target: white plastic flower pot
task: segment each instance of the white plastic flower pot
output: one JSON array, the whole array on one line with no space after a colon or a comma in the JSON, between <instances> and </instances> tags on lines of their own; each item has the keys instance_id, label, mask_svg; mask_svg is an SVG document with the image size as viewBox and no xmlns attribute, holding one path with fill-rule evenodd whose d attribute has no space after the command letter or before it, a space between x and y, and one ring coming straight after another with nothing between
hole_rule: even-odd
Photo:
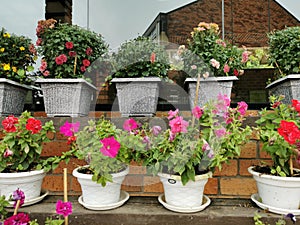
<instances>
[{"instance_id":1,"label":"white plastic flower pot","mask_svg":"<svg viewBox=\"0 0 300 225\"><path fill-rule=\"evenodd\" d=\"M248 170L249 173L252 174L256 182L258 191L258 195L263 204L273 207L277 208L294 210L298 210L300 206L300 177L283 177L264 174L257 172L252 169L255 167L249 167Z\"/></svg>"},{"instance_id":2,"label":"white plastic flower pot","mask_svg":"<svg viewBox=\"0 0 300 225\"><path fill-rule=\"evenodd\" d=\"M76 177L81 186L82 192L82 198L84 203L90 206L103 206L116 203L119 202L120 198L121 185L122 183L129 171L129 167L126 168L126 169L118 173L116 173L112 174L113 178L113 182L107 182L105 187L104 188L101 184L94 182L96 181L92 181L92 175L90 174L86 174L78 172L79 167L75 169L72 173L74 177Z\"/></svg>"},{"instance_id":3,"label":"white plastic flower pot","mask_svg":"<svg viewBox=\"0 0 300 225\"><path fill-rule=\"evenodd\" d=\"M210 177L212 177L212 172L205 173L207 174L199 175L195 176L195 181L190 181L185 185L182 184L180 176L172 175L163 173L159 173L158 176L159 176L164 188L165 201L170 205L177 207L185 208L190 207L190 208L194 207L198 207L202 205L203 199L203 194L205 185Z\"/></svg>"},{"instance_id":4,"label":"white plastic flower pot","mask_svg":"<svg viewBox=\"0 0 300 225\"><path fill-rule=\"evenodd\" d=\"M9 173L0 173L0 196L5 195L7 200L13 193L13 192L17 190L18 188L24 192L25 197L25 201L29 201L36 198L40 196L41 192L42 181L46 174L43 170L36 170L34 171L25 172Z\"/></svg>"}]
</instances>

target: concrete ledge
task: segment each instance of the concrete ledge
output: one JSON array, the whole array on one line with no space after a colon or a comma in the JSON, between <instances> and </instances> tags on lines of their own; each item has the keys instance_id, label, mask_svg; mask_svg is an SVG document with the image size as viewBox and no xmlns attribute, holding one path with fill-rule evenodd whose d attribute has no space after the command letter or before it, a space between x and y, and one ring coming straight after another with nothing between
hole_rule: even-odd
<instances>
[{"instance_id":1,"label":"concrete ledge","mask_svg":"<svg viewBox=\"0 0 300 225\"><path fill-rule=\"evenodd\" d=\"M72 196L68 198L73 204L73 213L69 218L69 224L84 225L155 225L174 225L172 224L181 225L197 225L201 224L214 225L254 225L253 216L260 209L250 200L228 199L211 199L212 201L211 205L201 212L188 214L178 213L167 210L159 203L156 197L132 197L122 206L113 210L103 211L99 211L87 210L78 203L77 198ZM29 213L31 219L37 219L40 225L44 224L45 218L51 216L55 216L55 204L58 199L63 199L63 196L47 196L43 201L31 206L23 207L20 211ZM273 225L282 216L271 213L260 211L260 215L263 217L262 220ZM293 223L291 221L287 221L288 225Z\"/></svg>"}]
</instances>

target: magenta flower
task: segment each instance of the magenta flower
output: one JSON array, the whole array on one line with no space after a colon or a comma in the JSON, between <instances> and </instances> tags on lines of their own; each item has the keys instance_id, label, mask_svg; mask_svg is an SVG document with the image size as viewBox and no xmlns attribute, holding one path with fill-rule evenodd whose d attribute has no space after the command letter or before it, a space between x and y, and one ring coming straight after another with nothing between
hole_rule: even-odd
<instances>
[{"instance_id":1,"label":"magenta flower","mask_svg":"<svg viewBox=\"0 0 300 225\"><path fill-rule=\"evenodd\" d=\"M100 150L102 153L102 154L111 158L115 158L118 153L118 152L120 148L120 144L112 135L111 137L105 138L101 140L100 141L103 146L102 147Z\"/></svg>"},{"instance_id":2,"label":"magenta flower","mask_svg":"<svg viewBox=\"0 0 300 225\"><path fill-rule=\"evenodd\" d=\"M14 215L8 218L4 221L4 225L26 225L30 222L30 218L29 218L28 214L23 213L19 213L16 215Z\"/></svg>"},{"instance_id":3,"label":"magenta flower","mask_svg":"<svg viewBox=\"0 0 300 225\"><path fill-rule=\"evenodd\" d=\"M177 116L179 112L179 110L177 109L174 111L170 110L168 113L168 120L170 120Z\"/></svg>"},{"instance_id":4,"label":"magenta flower","mask_svg":"<svg viewBox=\"0 0 300 225\"><path fill-rule=\"evenodd\" d=\"M226 130L223 126L222 128L215 130L214 132L217 137L220 138L226 135Z\"/></svg>"},{"instance_id":5,"label":"magenta flower","mask_svg":"<svg viewBox=\"0 0 300 225\"><path fill-rule=\"evenodd\" d=\"M75 123L69 123L67 120L64 125L60 127L60 133L64 134L66 136L71 137L75 134L74 133L78 132L80 126L80 122L79 121Z\"/></svg>"},{"instance_id":6,"label":"magenta flower","mask_svg":"<svg viewBox=\"0 0 300 225\"><path fill-rule=\"evenodd\" d=\"M72 214L72 203L70 202L63 202L60 200L58 200L56 204L56 213L60 215L63 215L64 217L68 216Z\"/></svg>"},{"instance_id":7,"label":"magenta flower","mask_svg":"<svg viewBox=\"0 0 300 225\"><path fill-rule=\"evenodd\" d=\"M127 131L132 131L138 128L138 125L136 121L132 118L125 120L123 125L123 129Z\"/></svg>"},{"instance_id":8,"label":"magenta flower","mask_svg":"<svg viewBox=\"0 0 300 225\"><path fill-rule=\"evenodd\" d=\"M248 106L246 102L242 101L240 102L238 102L238 106L237 109L240 113L243 117L245 115L248 108Z\"/></svg>"},{"instance_id":9,"label":"magenta flower","mask_svg":"<svg viewBox=\"0 0 300 225\"><path fill-rule=\"evenodd\" d=\"M73 47L73 42L67 42L66 41L65 46L67 49L72 49Z\"/></svg>"},{"instance_id":10,"label":"magenta flower","mask_svg":"<svg viewBox=\"0 0 300 225\"><path fill-rule=\"evenodd\" d=\"M173 131L169 131L169 141L172 142L175 138L176 134L174 133L171 132Z\"/></svg>"},{"instance_id":11,"label":"magenta flower","mask_svg":"<svg viewBox=\"0 0 300 225\"><path fill-rule=\"evenodd\" d=\"M15 202L14 203L14 207L15 209L18 200L20 200L19 208L20 207L24 204L25 199L25 195L23 191L18 188L17 190L13 192L12 197L12 198Z\"/></svg>"},{"instance_id":12,"label":"magenta flower","mask_svg":"<svg viewBox=\"0 0 300 225\"><path fill-rule=\"evenodd\" d=\"M159 126L153 126L151 130L154 136L156 136L160 133L162 128Z\"/></svg>"},{"instance_id":13,"label":"magenta flower","mask_svg":"<svg viewBox=\"0 0 300 225\"><path fill-rule=\"evenodd\" d=\"M175 134L178 133L185 133L187 132L188 122L184 120L182 116L179 116L169 121L169 125L171 128L171 132Z\"/></svg>"},{"instance_id":14,"label":"magenta flower","mask_svg":"<svg viewBox=\"0 0 300 225\"><path fill-rule=\"evenodd\" d=\"M199 106L195 106L193 110L192 111L193 116L198 119L202 116L203 112L203 111Z\"/></svg>"}]
</instances>

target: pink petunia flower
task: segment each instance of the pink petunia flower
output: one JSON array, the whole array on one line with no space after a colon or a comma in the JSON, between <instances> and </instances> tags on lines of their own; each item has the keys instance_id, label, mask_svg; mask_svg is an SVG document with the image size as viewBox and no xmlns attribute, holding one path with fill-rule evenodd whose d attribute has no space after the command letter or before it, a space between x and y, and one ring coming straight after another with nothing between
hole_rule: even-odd
<instances>
[{"instance_id":1,"label":"pink petunia flower","mask_svg":"<svg viewBox=\"0 0 300 225\"><path fill-rule=\"evenodd\" d=\"M203 111L199 106L195 106L192 111L193 116L198 119L202 116L203 112Z\"/></svg>"},{"instance_id":2,"label":"pink petunia flower","mask_svg":"<svg viewBox=\"0 0 300 225\"><path fill-rule=\"evenodd\" d=\"M168 112L168 120L172 119L178 115L179 111L177 108L175 111L171 110Z\"/></svg>"},{"instance_id":3,"label":"pink petunia flower","mask_svg":"<svg viewBox=\"0 0 300 225\"><path fill-rule=\"evenodd\" d=\"M172 133L176 134L177 133L185 133L187 132L187 128L189 123L188 122L184 120L182 116L179 116L169 121L169 125L171 129Z\"/></svg>"},{"instance_id":4,"label":"pink petunia flower","mask_svg":"<svg viewBox=\"0 0 300 225\"><path fill-rule=\"evenodd\" d=\"M138 128L138 123L132 118L125 120L123 125L123 129L127 131L132 131Z\"/></svg>"},{"instance_id":5,"label":"pink petunia flower","mask_svg":"<svg viewBox=\"0 0 300 225\"><path fill-rule=\"evenodd\" d=\"M102 147L100 150L102 153L102 154L111 158L115 158L118 153L118 152L120 148L120 144L112 135L111 137L105 138L101 140L100 141L103 146Z\"/></svg>"},{"instance_id":6,"label":"pink petunia flower","mask_svg":"<svg viewBox=\"0 0 300 225\"><path fill-rule=\"evenodd\" d=\"M56 204L56 213L60 215L64 215L62 216L66 217L72 214L72 203L70 202L64 202L60 200L58 200Z\"/></svg>"},{"instance_id":7,"label":"pink petunia flower","mask_svg":"<svg viewBox=\"0 0 300 225\"><path fill-rule=\"evenodd\" d=\"M246 102L242 101L240 102L238 102L238 106L237 109L240 113L243 117L245 115L248 108L248 106Z\"/></svg>"},{"instance_id":8,"label":"pink petunia flower","mask_svg":"<svg viewBox=\"0 0 300 225\"><path fill-rule=\"evenodd\" d=\"M156 125L157 126L153 126L151 130L154 136L156 136L161 132L162 128L160 126Z\"/></svg>"},{"instance_id":9,"label":"pink petunia flower","mask_svg":"<svg viewBox=\"0 0 300 225\"><path fill-rule=\"evenodd\" d=\"M75 123L69 123L67 120L64 125L60 127L60 133L64 134L66 136L71 137L75 134L74 133L78 132L80 126L80 122L79 121Z\"/></svg>"},{"instance_id":10,"label":"pink petunia flower","mask_svg":"<svg viewBox=\"0 0 300 225\"><path fill-rule=\"evenodd\" d=\"M214 132L217 137L220 138L226 135L226 130L223 126L222 128L215 130Z\"/></svg>"}]
</instances>

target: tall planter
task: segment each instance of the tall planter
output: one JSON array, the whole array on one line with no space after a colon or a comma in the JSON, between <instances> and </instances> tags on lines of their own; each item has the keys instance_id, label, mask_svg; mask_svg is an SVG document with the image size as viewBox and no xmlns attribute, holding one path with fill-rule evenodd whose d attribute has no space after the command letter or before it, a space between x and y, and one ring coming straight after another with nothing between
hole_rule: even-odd
<instances>
[{"instance_id":1,"label":"tall planter","mask_svg":"<svg viewBox=\"0 0 300 225\"><path fill-rule=\"evenodd\" d=\"M28 92L28 91L32 89L30 86L17 83L17 82L4 78L0 78L0 116L4 116L13 115L18 116L23 112L25 101L26 96Z\"/></svg>"},{"instance_id":2,"label":"tall planter","mask_svg":"<svg viewBox=\"0 0 300 225\"><path fill-rule=\"evenodd\" d=\"M198 95L198 106L202 106L211 100L217 99L218 95L220 94L224 95L225 93L230 99L233 82L234 81L239 79L235 76L229 76L225 77L209 77L205 79L203 78L200 79L200 85ZM188 86L189 100L191 109L195 108L194 107L194 101L196 97L197 78L188 78L184 81Z\"/></svg>"},{"instance_id":3,"label":"tall planter","mask_svg":"<svg viewBox=\"0 0 300 225\"><path fill-rule=\"evenodd\" d=\"M263 208L267 208L271 211L282 214L283 212L290 213L296 213L300 214L300 177L282 177L270 175L265 174L257 172L253 169L255 167L249 167L248 169L249 173L253 175L257 185L258 192L257 196L251 196L255 201L259 201L258 204Z\"/></svg>"},{"instance_id":4,"label":"tall planter","mask_svg":"<svg viewBox=\"0 0 300 225\"><path fill-rule=\"evenodd\" d=\"M0 195L5 195L8 200L11 194L19 188L19 189L23 191L25 195L25 203L33 200L41 196L41 189L43 178L45 177L46 173L42 170L36 170L34 171L25 172L9 173L5 173L1 172L0 175Z\"/></svg>"},{"instance_id":5,"label":"tall planter","mask_svg":"<svg viewBox=\"0 0 300 225\"><path fill-rule=\"evenodd\" d=\"M198 175L195 177L195 181L189 181L187 184L183 185L181 181L181 177L180 176L161 173L158 174L163 185L164 191L164 195L159 196L159 200L161 204L162 204L167 208L173 211L180 212L195 212L200 211L210 204L210 199L203 194L205 185L210 177L212 177L212 172L207 173L202 175Z\"/></svg>"},{"instance_id":6,"label":"tall planter","mask_svg":"<svg viewBox=\"0 0 300 225\"><path fill-rule=\"evenodd\" d=\"M90 110L91 103L95 101L95 97L97 88L93 85L83 79L37 79L36 83L41 85L41 89L43 93L43 97L44 101L45 111L48 117L63 116L78 117L83 116L87 116Z\"/></svg>"},{"instance_id":7,"label":"tall planter","mask_svg":"<svg viewBox=\"0 0 300 225\"><path fill-rule=\"evenodd\" d=\"M121 113L122 117L137 116L151 116L155 115L157 107L159 92L159 84L161 81L161 79L157 77L143 77L141 78L114 78L111 82L116 84L117 93L119 110Z\"/></svg>"},{"instance_id":8,"label":"tall planter","mask_svg":"<svg viewBox=\"0 0 300 225\"><path fill-rule=\"evenodd\" d=\"M269 95L273 95L280 96L278 95L283 95L286 97L281 101L286 104L290 104L292 99L300 99L300 74L291 74L287 76L286 76L275 81L266 86L266 87L269 91Z\"/></svg>"},{"instance_id":9,"label":"tall planter","mask_svg":"<svg viewBox=\"0 0 300 225\"><path fill-rule=\"evenodd\" d=\"M107 182L105 187L98 183L92 180L92 175L88 174L80 173L77 167L72 173L74 177L76 177L81 186L82 192L82 196L79 197L79 203L85 207L89 209L96 210L103 210L112 209L120 206L128 200L129 196L127 192L121 192L121 185L129 171L128 166L126 169L118 173L112 174L113 178L113 182Z\"/></svg>"}]
</instances>

